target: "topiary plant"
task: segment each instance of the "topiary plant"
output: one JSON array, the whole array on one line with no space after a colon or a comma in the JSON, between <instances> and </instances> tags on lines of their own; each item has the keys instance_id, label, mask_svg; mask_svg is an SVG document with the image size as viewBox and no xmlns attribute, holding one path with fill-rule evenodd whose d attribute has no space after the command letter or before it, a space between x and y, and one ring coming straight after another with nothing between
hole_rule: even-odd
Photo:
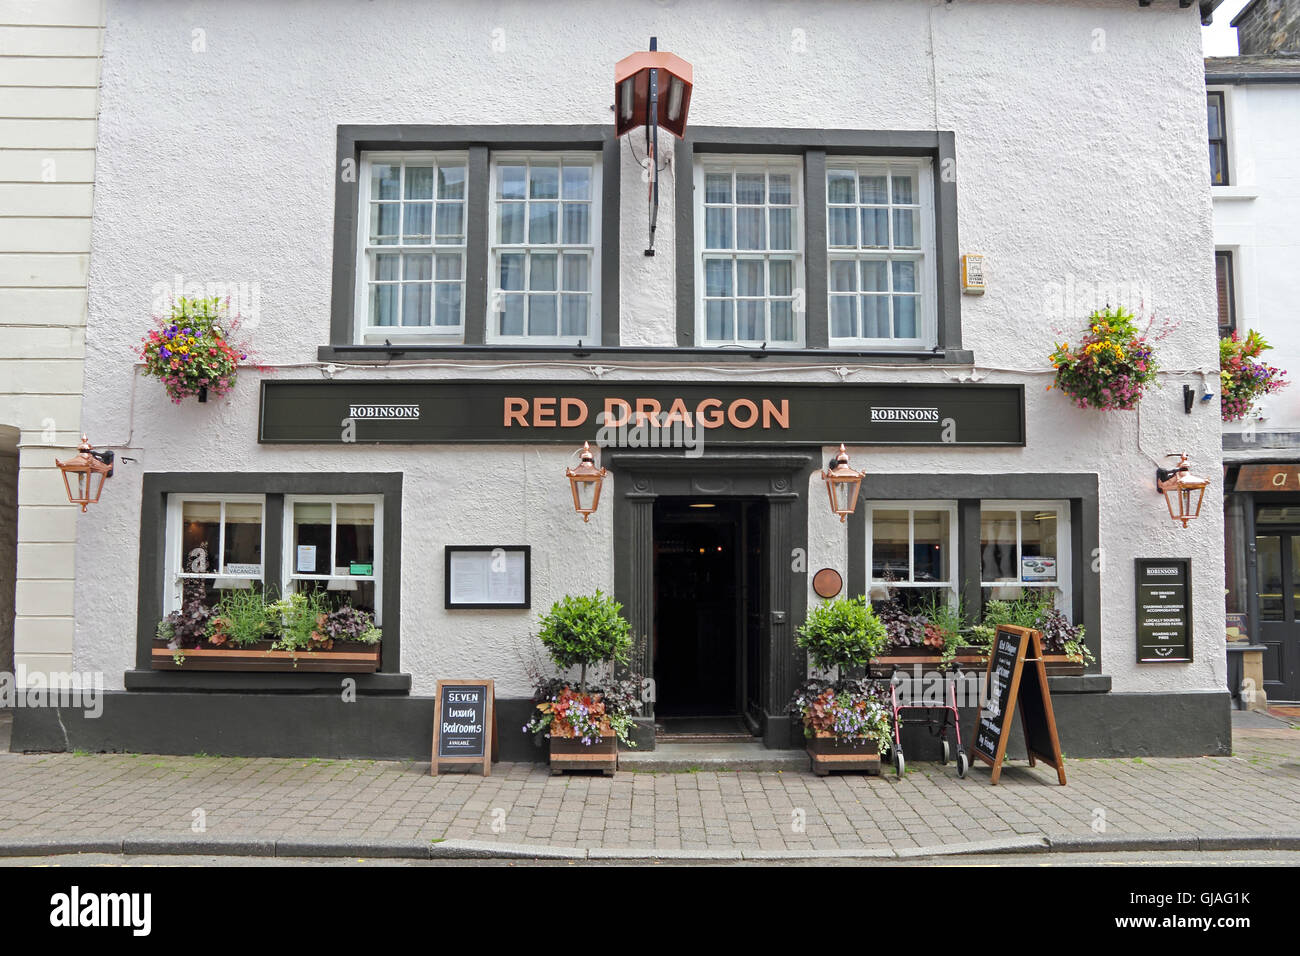
<instances>
[{"instance_id":1,"label":"topiary plant","mask_svg":"<svg viewBox=\"0 0 1300 956\"><path fill-rule=\"evenodd\" d=\"M796 644L808 653L815 666L821 670L835 669L839 678L844 667L865 667L886 645L888 638L885 627L867 603L864 595L848 599L838 599L821 604L811 610L804 623L797 631Z\"/></svg>"},{"instance_id":2,"label":"topiary plant","mask_svg":"<svg viewBox=\"0 0 1300 956\"><path fill-rule=\"evenodd\" d=\"M621 616L622 605L597 590L593 596L566 596L554 604L540 620L539 639L556 665L563 670L576 666L580 667L580 693L586 694L586 674L589 665L609 661L625 663L631 643L629 623Z\"/></svg>"}]
</instances>

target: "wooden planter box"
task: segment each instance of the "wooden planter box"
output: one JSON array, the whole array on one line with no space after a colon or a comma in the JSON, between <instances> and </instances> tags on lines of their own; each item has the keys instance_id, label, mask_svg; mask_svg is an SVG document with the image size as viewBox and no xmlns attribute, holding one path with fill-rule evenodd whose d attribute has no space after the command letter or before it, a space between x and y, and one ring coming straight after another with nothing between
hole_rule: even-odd
<instances>
[{"instance_id":1,"label":"wooden planter box","mask_svg":"<svg viewBox=\"0 0 1300 956\"><path fill-rule=\"evenodd\" d=\"M870 676L879 679L889 679L897 668L909 672L919 664L924 672L937 668L942 660L942 654L930 650L913 652L893 651L872 659L869 669ZM987 649L975 646L958 647L953 663L963 670L982 668L987 661Z\"/></svg>"},{"instance_id":2,"label":"wooden planter box","mask_svg":"<svg viewBox=\"0 0 1300 956\"><path fill-rule=\"evenodd\" d=\"M866 741L859 743L841 741L833 737L815 737L807 741L807 751L810 757L812 772L818 776L825 776L832 771L851 771L879 775L881 764L878 746L875 741Z\"/></svg>"},{"instance_id":3,"label":"wooden planter box","mask_svg":"<svg viewBox=\"0 0 1300 956\"><path fill-rule=\"evenodd\" d=\"M601 741L586 746L580 738L550 737L550 767L552 775L573 770L600 771L606 776L612 776L617 769L618 755L618 741L611 729L608 733L602 732Z\"/></svg>"},{"instance_id":4,"label":"wooden planter box","mask_svg":"<svg viewBox=\"0 0 1300 956\"><path fill-rule=\"evenodd\" d=\"M1050 676L1082 676L1084 672L1084 665L1082 661L1076 661L1063 654L1046 654L1042 655L1046 673Z\"/></svg>"},{"instance_id":5,"label":"wooden planter box","mask_svg":"<svg viewBox=\"0 0 1300 956\"><path fill-rule=\"evenodd\" d=\"M151 669L173 671L251 671L365 673L379 671L381 644L370 645L357 642L337 642L331 650L289 652L271 649L271 642L264 641L242 648L210 647L180 650L184 663L177 664L174 657L178 652L157 643L152 650Z\"/></svg>"}]
</instances>

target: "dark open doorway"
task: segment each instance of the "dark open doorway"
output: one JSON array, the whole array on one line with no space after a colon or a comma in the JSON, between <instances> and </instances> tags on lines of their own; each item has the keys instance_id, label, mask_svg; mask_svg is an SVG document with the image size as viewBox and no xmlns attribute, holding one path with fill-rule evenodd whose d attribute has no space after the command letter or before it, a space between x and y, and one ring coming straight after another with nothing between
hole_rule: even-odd
<instances>
[{"instance_id":1,"label":"dark open doorway","mask_svg":"<svg viewBox=\"0 0 1300 956\"><path fill-rule=\"evenodd\" d=\"M659 498L654 511L654 634L655 716L662 732L672 736L724 736L757 734L761 729L762 676L766 594L762 556L767 507L764 499L703 499Z\"/></svg>"}]
</instances>

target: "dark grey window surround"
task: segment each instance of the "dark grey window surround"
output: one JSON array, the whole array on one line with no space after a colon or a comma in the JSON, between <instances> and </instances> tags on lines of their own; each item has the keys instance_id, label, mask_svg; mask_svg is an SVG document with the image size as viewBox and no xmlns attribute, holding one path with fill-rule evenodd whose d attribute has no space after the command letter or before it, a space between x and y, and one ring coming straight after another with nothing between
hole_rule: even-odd
<instances>
[{"instance_id":1,"label":"dark grey window surround","mask_svg":"<svg viewBox=\"0 0 1300 956\"><path fill-rule=\"evenodd\" d=\"M957 500L959 592L965 609L981 607L980 576L967 570L981 567L980 542L980 500L1040 499L1067 500L1070 506L1071 538L1071 596L1073 621L1085 625L1084 641L1097 661L1086 670L1099 674L1102 662L1100 635L1100 576L1092 570L1099 543L1098 477L1093 474L1003 474L904 474L868 475L862 483L858 507L849 520L847 595L865 594L868 582L865 501L916 500L930 499Z\"/></svg>"},{"instance_id":2,"label":"dark grey window surround","mask_svg":"<svg viewBox=\"0 0 1300 956\"><path fill-rule=\"evenodd\" d=\"M614 137L612 125L504 125L500 126L340 125L337 132L336 190L331 315L331 346L320 350L323 359L345 352L352 360L371 352L384 359L398 353L420 354L473 351L536 351L532 348L485 346L489 260L488 237L490 152L498 150L594 150L602 153L600 280L602 344L616 347L619 341L619 300L620 144ZM468 184L466 216L465 345L396 346L354 346L354 314L361 154L365 151L408 150L464 150L468 152ZM576 347L566 346L557 350L570 353Z\"/></svg>"},{"instance_id":3,"label":"dark grey window surround","mask_svg":"<svg viewBox=\"0 0 1300 956\"><path fill-rule=\"evenodd\" d=\"M281 519L284 495L382 495L384 512L381 670L373 674L352 674L359 692L410 692L410 675L400 674L400 636L402 473L147 473L143 476L137 609L137 649L136 670L125 673L125 685L128 690L275 690L340 692L342 675L301 673L152 671L151 656L156 626L163 612L166 501L169 494L263 494L267 497L264 519L264 581L279 582L281 574L283 528Z\"/></svg>"},{"instance_id":4,"label":"dark grey window surround","mask_svg":"<svg viewBox=\"0 0 1300 956\"><path fill-rule=\"evenodd\" d=\"M626 359L719 362L776 360L786 364L820 364L831 358L842 361L867 360L875 364L970 364L973 353L961 348L959 273L955 183L942 175L955 159L955 138L952 132L715 128L692 129L676 147L677 195L688 199L677 203L677 348L620 346L619 320L620 145L610 127L542 125L461 126L399 125L340 125L338 129L330 344L318 347L318 359L385 362L402 358L548 359L597 356ZM820 261L825 264L825 204L809 202L806 223L810 336L807 349L761 349L698 347L694 345L693 203L692 150L805 154L807 188L825 196L825 156L862 154L934 157L935 161L936 261L943 264L939 282L939 348L933 351L828 350L824 268L815 270L812 255L820 243ZM601 346L487 346L485 336L488 276L487 220L489 152L495 149L602 149ZM465 345L354 345L358 180L363 150L466 149L469 153L470 190L467 199ZM357 175L343 177L345 167Z\"/></svg>"},{"instance_id":5,"label":"dark grey window surround","mask_svg":"<svg viewBox=\"0 0 1300 956\"><path fill-rule=\"evenodd\" d=\"M695 346L696 301L694 169L694 154L737 153L803 155L805 171L805 243L806 341L809 349L824 355L861 354L914 361L972 362L971 352L962 350L960 273L955 176L948 174L955 169L955 134L948 131L894 131L708 127L688 128L686 138L677 145L674 157L676 184L677 335L679 347ZM855 353L828 350L829 332L827 296L826 183L827 156L930 157L934 165L935 250L937 301L937 345L934 351L910 352L880 350Z\"/></svg>"}]
</instances>

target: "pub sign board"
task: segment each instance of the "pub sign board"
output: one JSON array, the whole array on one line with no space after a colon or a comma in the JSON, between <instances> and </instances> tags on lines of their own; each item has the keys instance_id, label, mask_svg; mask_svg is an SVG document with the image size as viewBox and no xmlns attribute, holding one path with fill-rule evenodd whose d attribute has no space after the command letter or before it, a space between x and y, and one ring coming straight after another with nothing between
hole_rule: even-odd
<instances>
[{"instance_id":1,"label":"pub sign board","mask_svg":"<svg viewBox=\"0 0 1300 956\"><path fill-rule=\"evenodd\" d=\"M927 384L746 384L473 380L403 381L267 381L262 381L258 441L269 444L579 443L587 440L604 447L698 447L705 444L892 445L1019 446L1025 445L1024 386L1019 384L959 383Z\"/></svg>"},{"instance_id":2,"label":"pub sign board","mask_svg":"<svg viewBox=\"0 0 1300 956\"><path fill-rule=\"evenodd\" d=\"M1139 559L1135 561L1137 641L1137 662L1142 663L1192 662L1193 657L1190 558Z\"/></svg>"},{"instance_id":3,"label":"pub sign board","mask_svg":"<svg viewBox=\"0 0 1300 956\"><path fill-rule=\"evenodd\" d=\"M438 775L443 764L480 764L482 776L490 775L490 764L494 757L496 739L494 681L489 680L438 680L436 688L435 714L431 774Z\"/></svg>"}]
</instances>

